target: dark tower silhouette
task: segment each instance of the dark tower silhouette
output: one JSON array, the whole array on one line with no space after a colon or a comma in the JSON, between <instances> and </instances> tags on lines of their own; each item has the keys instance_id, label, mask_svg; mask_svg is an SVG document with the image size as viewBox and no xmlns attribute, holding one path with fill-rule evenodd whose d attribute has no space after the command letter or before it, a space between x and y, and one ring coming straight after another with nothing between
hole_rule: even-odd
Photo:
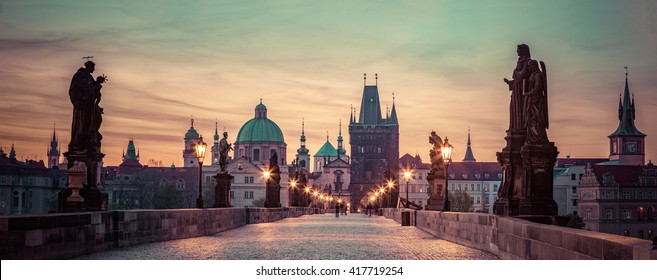
<instances>
[{"instance_id":1,"label":"dark tower silhouette","mask_svg":"<svg viewBox=\"0 0 657 280\"><path fill-rule=\"evenodd\" d=\"M58 168L60 155L60 152L58 144L58 140L56 134L56 130L54 126L53 128L53 132L50 144L50 146L47 153L48 161L48 168Z\"/></svg>"},{"instance_id":2,"label":"dark tower silhouette","mask_svg":"<svg viewBox=\"0 0 657 280\"><path fill-rule=\"evenodd\" d=\"M626 75L624 91L619 102L618 116L619 122L618 128L612 134L608 136L610 141L610 154L609 159L612 161L618 161L618 165L644 165L645 159L645 139L646 135L637 129L634 122L635 118L634 96L630 100L630 93L628 84L627 71Z\"/></svg>"},{"instance_id":3,"label":"dark tower silhouette","mask_svg":"<svg viewBox=\"0 0 657 280\"><path fill-rule=\"evenodd\" d=\"M355 208L366 193L384 182L386 172L393 174L398 174L399 164L399 127L394 99L390 116L386 119L382 118L378 88L378 84L368 86L365 82L358 121L354 115L350 122L349 129L351 152L352 158L350 175L351 175L349 188L353 202L352 204ZM397 201L395 196L393 201Z\"/></svg>"}]
</instances>

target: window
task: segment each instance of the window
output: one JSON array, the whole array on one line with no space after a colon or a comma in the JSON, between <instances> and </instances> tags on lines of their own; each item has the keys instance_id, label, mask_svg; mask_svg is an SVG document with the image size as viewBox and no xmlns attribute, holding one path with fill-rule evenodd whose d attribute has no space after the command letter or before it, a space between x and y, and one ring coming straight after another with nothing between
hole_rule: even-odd
<instances>
[{"instance_id":1,"label":"window","mask_svg":"<svg viewBox=\"0 0 657 280\"><path fill-rule=\"evenodd\" d=\"M573 186L571 192L571 193L576 194L577 192L577 187Z\"/></svg>"},{"instance_id":2,"label":"window","mask_svg":"<svg viewBox=\"0 0 657 280\"><path fill-rule=\"evenodd\" d=\"M498 190L498 185L494 185L494 192L497 192Z\"/></svg>"},{"instance_id":3,"label":"window","mask_svg":"<svg viewBox=\"0 0 657 280\"><path fill-rule=\"evenodd\" d=\"M624 230L624 236L628 236L629 238L629 231L628 230Z\"/></svg>"},{"instance_id":4,"label":"window","mask_svg":"<svg viewBox=\"0 0 657 280\"><path fill-rule=\"evenodd\" d=\"M419 174L418 177L418 179L423 179L423 178L422 174Z\"/></svg>"},{"instance_id":5,"label":"window","mask_svg":"<svg viewBox=\"0 0 657 280\"><path fill-rule=\"evenodd\" d=\"M480 202L481 204L481 197L479 196L474 197L476 198L475 203L479 204Z\"/></svg>"},{"instance_id":6,"label":"window","mask_svg":"<svg viewBox=\"0 0 657 280\"><path fill-rule=\"evenodd\" d=\"M210 176L206 176L205 178L206 180L205 181L206 183L210 183L212 179L212 177Z\"/></svg>"},{"instance_id":7,"label":"window","mask_svg":"<svg viewBox=\"0 0 657 280\"><path fill-rule=\"evenodd\" d=\"M230 198L233 199L235 198L234 191L230 191Z\"/></svg>"},{"instance_id":8,"label":"window","mask_svg":"<svg viewBox=\"0 0 657 280\"><path fill-rule=\"evenodd\" d=\"M580 173L579 175L579 179L580 181L583 177L583 174Z\"/></svg>"},{"instance_id":9,"label":"window","mask_svg":"<svg viewBox=\"0 0 657 280\"><path fill-rule=\"evenodd\" d=\"M592 213L591 209L586 209L586 216L585 216L587 220L591 220L592 218Z\"/></svg>"},{"instance_id":10,"label":"window","mask_svg":"<svg viewBox=\"0 0 657 280\"><path fill-rule=\"evenodd\" d=\"M624 200L628 200L631 199L631 193L627 191L624 191L623 194L623 198Z\"/></svg>"},{"instance_id":11,"label":"window","mask_svg":"<svg viewBox=\"0 0 657 280\"><path fill-rule=\"evenodd\" d=\"M248 199L249 197L249 191L244 191L244 199Z\"/></svg>"},{"instance_id":12,"label":"window","mask_svg":"<svg viewBox=\"0 0 657 280\"><path fill-rule=\"evenodd\" d=\"M254 149L253 152L253 160L256 161L260 161L260 150L258 149Z\"/></svg>"},{"instance_id":13,"label":"window","mask_svg":"<svg viewBox=\"0 0 657 280\"><path fill-rule=\"evenodd\" d=\"M578 206L577 199L572 199L572 206L577 206L577 204Z\"/></svg>"},{"instance_id":14,"label":"window","mask_svg":"<svg viewBox=\"0 0 657 280\"><path fill-rule=\"evenodd\" d=\"M481 189L481 184L477 184L476 187L476 191L480 191Z\"/></svg>"},{"instance_id":15,"label":"window","mask_svg":"<svg viewBox=\"0 0 657 280\"><path fill-rule=\"evenodd\" d=\"M653 199L654 197L654 193L651 191L647 193L647 199Z\"/></svg>"},{"instance_id":16,"label":"window","mask_svg":"<svg viewBox=\"0 0 657 280\"><path fill-rule=\"evenodd\" d=\"M576 180L576 176L578 175L574 174L571 174L571 180Z\"/></svg>"},{"instance_id":17,"label":"window","mask_svg":"<svg viewBox=\"0 0 657 280\"><path fill-rule=\"evenodd\" d=\"M275 149L271 149L270 152L270 157L275 153L277 153Z\"/></svg>"},{"instance_id":18,"label":"window","mask_svg":"<svg viewBox=\"0 0 657 280\"><path fill-rule=\"evenodd\" d=\"M631 213L630 209L623 209L622 211L622 215L623 219L630 219L631 217Z\"/></svg>"},{"instance_id":19,"label":"window","mask_svg":"<svg viewBox=\"0 0 657 280\"><path fill-rule=\"evenodd\" d=\"M611 209L606 209L605 212L605 218L608 219L612 219L613 217L613 213Z\"/></svg>"},{"instance_id":20,"label":"window","mask_svg":"<svg viewBox=\"0 0 657 280\"><path fill-rule=\"evenodd\" d=\"M253 191L249 191L249 197L247 198L252 199L254 198L254 192Z\"/></svg>"}]
</instances>

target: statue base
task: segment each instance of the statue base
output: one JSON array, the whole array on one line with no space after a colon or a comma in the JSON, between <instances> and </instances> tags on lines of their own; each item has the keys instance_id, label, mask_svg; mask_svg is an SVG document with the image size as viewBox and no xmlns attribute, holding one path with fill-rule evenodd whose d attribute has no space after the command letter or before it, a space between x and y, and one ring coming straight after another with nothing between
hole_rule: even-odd
<instances>
[{"instance_id":1,"label":"statue base","mask_svg":"<svg viewBox=\"0 0 657 280\"><path fill-rule=\"evenodd\" d=\"M215 208L222 208L231 207L230 200L230 189L231 183L233 176L226 172L219 172L214 178L216 179L215 194L215 202L213 206Z\"/></svg>"},{"instance_id":2,"label":"statue base","mask_svg":"<svg viewBox=\"0 0 657 280\"><path fill-rule=\"evenodd\" d=\"M265 203L264 207L269 208L279 208L281 207L280 198L280 191L281 187L277 184L270 182L269 181L266 185L266 196Z\"/></svg>"},{"instance_id":3,"label":"statue base","mask_svg":"<svg viewBox=\"0 0 657 280\"><path fill-rule=\"evenodd\" d=\"M523 165L523 160L520 151L526 139L526 132L523 130L507 130L507 135L505 138L507 144L502 151L497 153L497 161L502 165L503 177L498 194L498 198L495 202L493 208L493 212L498 215L509 216L515 216L519 215L519 202L522 197L522 191L525 179L525 173Z\"/></svg>"},{"instance_id":4,"label":"statue base","mask_svg":"<svg viewBox=\"0 0 657 280\"><path fill-rule=\"evenodd\" d=\"M526 174L525 173L524 195L519 204L519 215L530 215L553 216L557 215L557 205L553 198L553 179L554 167L558 153L557 149L553 142L545 142L537 144L526 144L521 149L523 163Z\"/></svg>"},{"instance_id":5,"label":"statue base","mask_svg":"<svg viewBox=\"0 0 657 280\"><path fill-rule=\"evenodd\" d=\"M435 195L437 196L432 196L428 199L427 204L425 207L425 210L440 211L448 211L450 210L448 197L444 195Z\"/></svg>"},{"instance_id":6,"label":"statue base","mask_svg":"<svg viewBox=\"0 0 657 280\"><path fill-rule=\"evenodd\" d=\"M108 208L108 195L102 186L100 178L102 164L102 160L105 155L98 152L87 153L87 152L70 151L63 153L68 163L67 170L71 168L76 161L84 162L86 169L86 176L82 187L79 191L79 195L83 198L83 202L71 201L67 198L73 194L72 188L68 187L58 193L58 210L61 212L99 211L106 211Z\"/></svg>"}]
</instances>

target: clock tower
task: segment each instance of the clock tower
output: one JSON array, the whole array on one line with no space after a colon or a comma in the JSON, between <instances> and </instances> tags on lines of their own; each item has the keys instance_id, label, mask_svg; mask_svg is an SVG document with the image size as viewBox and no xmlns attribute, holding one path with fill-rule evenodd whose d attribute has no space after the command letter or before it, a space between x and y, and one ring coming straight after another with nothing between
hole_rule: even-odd
<instances>
[{"instance_id":1,"label":"clock tower","mask_svg":"<svg viewBox=\"0 0 657 280\"><path fill-rule=\"evenodd\" d=\"M645 157L645 135L637 129L634 123L635 117L635 111L634 96L630 100L630 95L628 83L627 73L626 71L625 88L619 103L618 115L619 125L615 132L608 136L610 140L610 161L615 161L620 165L644 165Z\"/></svg>"}]
</instances>

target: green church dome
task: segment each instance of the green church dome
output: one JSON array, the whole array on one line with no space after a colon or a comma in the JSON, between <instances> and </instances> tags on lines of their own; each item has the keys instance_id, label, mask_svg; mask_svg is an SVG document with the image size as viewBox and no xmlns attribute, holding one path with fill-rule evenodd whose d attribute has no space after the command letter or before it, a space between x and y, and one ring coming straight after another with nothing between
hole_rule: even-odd
<instances>
[{"instance_id":1,"label":"green church dome","mask_svg":"<svg viewBox=\"0 0 657 280\"><path fill-rule=\"evenodd\" d=\"M185 133L185 138L199 138L199 135L197 131L192 127L187 131L186 135Z\"/></svg>"},{"instance_id":2,"label":"green church dome","mask_svg":"<svg viewBox=\"0 0 657 280\"><path fill-rule=\"evenodd\" d=\"M283 143L284 139L282 131L276 123L266 118L253 118L245 123L241 128L238 133L236 142L270 142Z\"/></svg>"}]
</instances>

